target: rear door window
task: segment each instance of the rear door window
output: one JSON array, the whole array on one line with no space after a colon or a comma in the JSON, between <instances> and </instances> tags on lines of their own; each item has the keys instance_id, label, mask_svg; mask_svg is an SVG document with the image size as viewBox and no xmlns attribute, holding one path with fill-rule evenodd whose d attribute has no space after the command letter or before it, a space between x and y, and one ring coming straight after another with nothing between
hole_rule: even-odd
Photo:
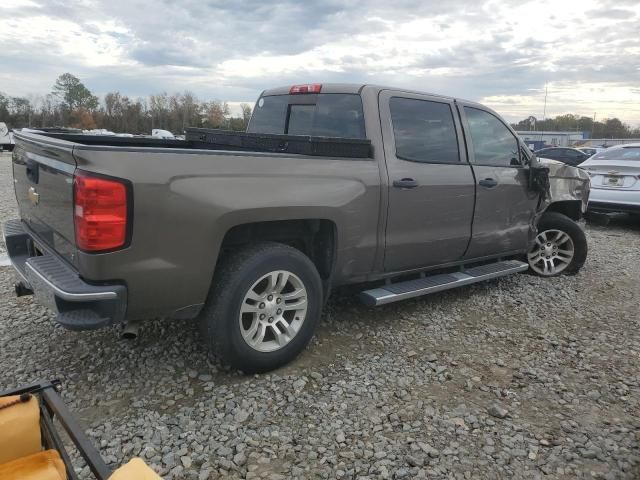
<instances>
[{"instance_id":1,"label":"rear door window","mask_svg":"<svg viewBox=\"0 0 640 480\"><path fill-rule=\"evenodd\" d=\"M614 147L596 154L591 158L598 160L633 160L640 161L640 147Z\"/></svg>"},{"instance_id":2,"label":"rear door window","mask_svg":"<svg viewBox=\"0 0 640 480\"><path fill-rule=\"evenodd\" d=\"M428 163L460 163L458 143L452 111L449 104L425 100L397 97L392 97L389 102L396 149L396 157L403 160Z\"/></svg>"},{"instance_id":3,"label":"rear door window","mask_svg":"<svg viewBox=\"0 0 640 480\"><path fill-rule=\"evenodd\" d=\"M253 115L247 131L251 133L258 133L303 135L362 139L366 138L362 102L360 96L356 94L325 94L305 95L278 95L261 97L255 107Z\"/></svg>"}]
</instances>

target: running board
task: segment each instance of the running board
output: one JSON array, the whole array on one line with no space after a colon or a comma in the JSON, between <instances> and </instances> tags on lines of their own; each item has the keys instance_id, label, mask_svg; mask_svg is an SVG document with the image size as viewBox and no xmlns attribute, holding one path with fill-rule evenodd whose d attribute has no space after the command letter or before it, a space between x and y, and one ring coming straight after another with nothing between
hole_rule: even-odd
<instances>
[{"instance_id":1,"label":"running board","mask_svg":"<svg viewBox=\"0 0 640 480\"><path fill-rule=\"evenodd\" d=\"M382 287L361 292L359 296L362 302L371 306L377 306L424 295L467 285L508 275L528 270L528 264L517 260L507 260L470 268L459 272L432 275L417 279L386 285Z\"/></svg>"}]
</instances>

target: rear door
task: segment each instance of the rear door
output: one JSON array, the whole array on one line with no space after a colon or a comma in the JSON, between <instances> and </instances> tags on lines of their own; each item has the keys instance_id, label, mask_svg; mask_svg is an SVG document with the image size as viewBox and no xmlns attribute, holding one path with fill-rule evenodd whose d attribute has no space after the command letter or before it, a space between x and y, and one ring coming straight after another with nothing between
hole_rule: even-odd
<instances>
[{"instance_id":1,"label":"rear door","mask_svg":"<svg viewBox=\"0 0 640 480\"><path fill-rule=\"evenodd\" d=\"M400 271L441 264L457 260L463 257L471 235L475 188L473 175L462 144L462 132L453 101L444 98L385 90L380 93L379 101L389 185L389 198L384 271Z\"/></svg>"},{"instance_id":2,"label":"rear door","mask_svg":"<svg viewBox=\"0 0 640 480\"><path fill-rule=\"evenodd\" d=\"M14 185L20 216L41 242L52 248L72 263L75 250L73 212L73 176L76 166L72 153L73 143L25 133L17 134L18 141L13 153L13 167Z\"/></svg>"},{"instance_id":3,"label":"rear door","mask_svg":"<svg viewBox=\"0 0 640 480\"><path fill-rule=\"evenodd\" d=\"M520 144L515 133L494 113L477 105L458 102L459 110L465 127L466 137L470 159L477 181L476 205L474 214L472 239L465 257L469 259L525 251L528 246L533 221L538 201L538 195L528 189L528 167L522 164Z\"/></svg>"}]
</instances>

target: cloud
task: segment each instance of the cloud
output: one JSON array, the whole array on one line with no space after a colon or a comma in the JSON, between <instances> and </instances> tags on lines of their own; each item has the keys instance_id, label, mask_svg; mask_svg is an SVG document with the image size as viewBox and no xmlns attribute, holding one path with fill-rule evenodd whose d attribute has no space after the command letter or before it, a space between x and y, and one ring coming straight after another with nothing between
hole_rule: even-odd
<instances>
[{"instance_id":1,"label":"cloud","mask_svg":"<svg viewBox=\"0 0 640 480\"><path fill-rule=\"evenodd\" d=\"M597 8L599 9L590 10L586 12L586 16L593 18L619 19L622 20L631 18L635 17L636 14L637 13L631 10L616 8Z\"/></svg>"},{"instance_id":2,"label":"cloud","mask_svg":"<svg viewBox=\"0 0 640 480\"><path fill-rule=\"evenodd\" d=\"M432 0L328 0L317 2L247 0L232 2L212 0L161 1L152 4L127 0L13 0L12 6L0 5L0 90L15 95L48 92L56 77L67 70L77 75L98 95L115 89L134 97L162 91L192 90L198 97L252 102L264 88L285 84L322 81L388 84L487 102L509 117L525 114L541 115L540 100L545 84L558 89L552 98L556 107L579 113L601 108L626 115L623 120L640 124L640 114L617 96L621 92L633 92L640 78L640 39L636 33L640 4L635 0L617 0L608 4L598 0L565 1L471 0L436 1ZM612 98L595 94L594 85L617 92ZM577 97L571 92L583 92L587 97Z\"/></svg>"}]
</instances>

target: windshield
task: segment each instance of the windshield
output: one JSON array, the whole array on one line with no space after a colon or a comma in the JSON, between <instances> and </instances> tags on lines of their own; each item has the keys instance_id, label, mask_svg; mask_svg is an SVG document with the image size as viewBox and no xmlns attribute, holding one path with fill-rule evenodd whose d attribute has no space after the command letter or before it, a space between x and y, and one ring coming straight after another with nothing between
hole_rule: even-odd
<instances>
[{"instance_id":1,"label":"windshield","mask_svg":"<svg viewBox=\"0 0 640 480\"><path fill-rule=\"evenodd\" d=\"M638 147L632 147L612 148L598 153L590 158L593 160L640 160L640 146Z\"/></svg>"},{"instance_id":2,"label":"windshield","mask_svg":"<svg viewBox=\"0 0 640 480\"><path fill-rule=\"evenodd\" d=\"M355 94L319 94L315 95L278 95L261 97L256 104L247 132L255 133L302 135L364 139L365 133L362 103L360 96Z\"/></svg>"}]
</instances>

